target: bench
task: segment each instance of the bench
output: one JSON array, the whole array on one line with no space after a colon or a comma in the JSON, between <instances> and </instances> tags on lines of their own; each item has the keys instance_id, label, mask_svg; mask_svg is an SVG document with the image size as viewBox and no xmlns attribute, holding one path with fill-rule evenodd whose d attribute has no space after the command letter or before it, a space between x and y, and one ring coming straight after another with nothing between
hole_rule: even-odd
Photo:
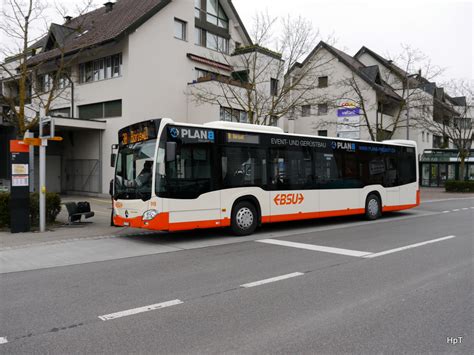
<instances>
[{"instance_id":1,"label":"bench","mask_svg":"<svg viewBox=\"0 0 474 355\"><path fill-rule=\"evenodd\" d=\"M69 224L71 224L77 222L81 222L82 215L86 218L94 217L95 213L90 210L90 204L87 202L66 202L65 205L67 209L68 213L68 218Z\"/></svg>"}]
</instances>

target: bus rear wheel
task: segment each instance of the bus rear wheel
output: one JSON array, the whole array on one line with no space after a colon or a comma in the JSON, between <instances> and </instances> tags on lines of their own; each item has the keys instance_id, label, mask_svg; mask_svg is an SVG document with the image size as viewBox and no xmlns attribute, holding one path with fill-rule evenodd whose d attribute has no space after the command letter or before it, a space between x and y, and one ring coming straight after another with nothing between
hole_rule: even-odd
<instances>
[{"instance_id":1,"label":"bus rear wheel","mask_svg":"<svg viewBox=\"0 0 474 355\"><path fill-rule=\"evenodd\" d=\"M255 230L257 226L258 222L258 216L257 211L254 205L247 201L240 202L233 208L231 220L231 228L234 234L238 236L243 236L252 234Z\"/></svg>"},{"instance_id":2,"label":"bus rear wheel","mask_svg":"<svg viewBox=\"0 0 474 355\"><path fill-rule=\"evenodd\" d=\"M365 215L368 220L374 220L380 217L381 215L381 204L380 200L378 196L374 194L369 194L368 198L367 196L365 211Z\"/></svg>"}]
</instances>

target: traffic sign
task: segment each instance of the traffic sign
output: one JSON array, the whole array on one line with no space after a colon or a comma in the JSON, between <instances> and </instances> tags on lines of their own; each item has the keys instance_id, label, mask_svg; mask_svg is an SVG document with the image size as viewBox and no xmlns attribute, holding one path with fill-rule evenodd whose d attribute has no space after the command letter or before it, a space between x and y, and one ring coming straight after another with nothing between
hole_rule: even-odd
<instances>
[{"instance_id":1,"label":"traffic sign","mask_svg":"<svg viewBox=\"0 0 474 355\"><path fill-rule=\"evenodd\" d=\"M40 131L39 138L47 138L45 139L53 138L55 133L54 118L48 117L46 117L40 121Z\"/></svg>"}]
</instances>

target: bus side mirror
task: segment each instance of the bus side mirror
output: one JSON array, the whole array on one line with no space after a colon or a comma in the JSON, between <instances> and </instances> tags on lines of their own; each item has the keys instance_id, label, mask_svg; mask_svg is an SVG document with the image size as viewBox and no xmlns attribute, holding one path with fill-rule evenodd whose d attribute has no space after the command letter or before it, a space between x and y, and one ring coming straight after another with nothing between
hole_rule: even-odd
<instances>
[{"instance_id":1,"label":"bus side mirror","mask_svg":"<svg viewBox=\"0 0 474 355\"><path fill-rule=\"evenodd\" d=\"M109 188L109 192L110 196L114 197L113 196L114 179L111 179L110 181Z\"/></svg>"},{"instance_id":2,"label":"bus side mirror","mask_svg":"<svg viewBox=\"0 0 474 355\"><path fill-rule=\"evenodd\" d=\"M112 144L111 147L110 165L111 167L115 167L116 156L118 156L113 152L116 151L118 149L119 145L117 144Z\"/></svg>"},{"instance_id":3,"label":"bus side mirror","mask_svg":"<svg viewBox=\"0 0 474 355\"><path fill-rule=\"evenodd\" d=\"M167 142L166 145L166 161L169 162L174 161L176 158L176 149L177 143L175 142Z\"/></svg>"}]
</instances>

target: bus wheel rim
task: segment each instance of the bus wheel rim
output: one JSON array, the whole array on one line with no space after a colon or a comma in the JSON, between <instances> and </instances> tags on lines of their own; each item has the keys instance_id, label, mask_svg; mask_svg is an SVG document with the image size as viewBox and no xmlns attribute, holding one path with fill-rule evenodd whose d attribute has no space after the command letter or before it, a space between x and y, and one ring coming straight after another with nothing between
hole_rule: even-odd
<instances>
[{"instance_id":1,"label":"bus wheel rim","mask_svg":"<svg viewBox=\"0 0 474 355\"><path fill-rule=\"evenodd\" d=\"M236 215L236 221L238 226L242 229L246 229L250 228L253 223L254 217L252 212L249 208L245 207L244 207L240 209L239 210Z\"/></svg>"},{"instance_id":2,"label":"bus wheel rim","mask_svg":"<svg viewBox=\"0 0 474 355\"><path fill-rule=\"evenodd\" d=\"M378 203L375 199L371 199L368 204L368 208L370 215L374 216L378 214Z\"/></svg>"}]
</instances>

